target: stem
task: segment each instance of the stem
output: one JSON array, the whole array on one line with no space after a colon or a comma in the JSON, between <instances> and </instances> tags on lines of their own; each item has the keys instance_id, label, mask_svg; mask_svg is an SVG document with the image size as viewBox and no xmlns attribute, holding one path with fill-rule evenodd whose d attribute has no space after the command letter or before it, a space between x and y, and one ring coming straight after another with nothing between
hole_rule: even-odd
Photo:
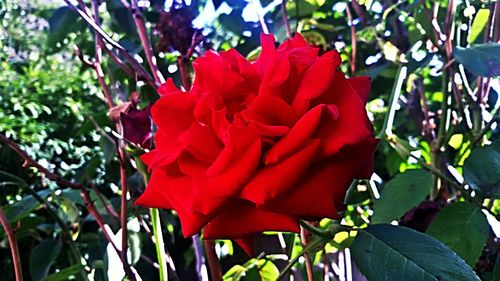
<instances>
[{"instance_id":1,"label":"stem","mask_svg":"<svg viewBox=\"0 0 500 281\"><path fill-rule=\"evenodd\" d=\"M135 276L132 271L128 262L127 256L128 248L128 239L127 216L127 202L128 186L126 170L125 163L125 153L123 149L123 141L120 141L120 143L117 142L118 153L120 165L120 176L122 188L121 200L120 221L122 231L121 242L121 259L124 265L124 269L128 276L134 280L135 280Z\"/></svg>"},{"instance_id":2,"label":"stem","mask_svg":"<svg viewBox=\"0 0 500 281\"><path fill-rule=\"evenodd\" d=\"M315 235L326 239L334 239L332 238L336 235L334 234L333 234L329 231L317 228L306 222L307 221L300 220L299 223L302 228Z\"/></svg>"},{"instance_id":3,"label":"stem","mask_svg":"<svg viewBox=\"0 0 500 281\"><path fill-rule=\"evenodd\" d=\"M352 47L350 64L351 72L351 76L353 77L355 76L356 68L356 57L357 53L356 34L356 30L355 26L353 22L352 14L351 14L349 6L347 6L345 10L347 15L350 27L351 35L351 49Z\"/></svg>"},{"instance_id":4,"label":"stem","mask_svg":"<svg viewBox=\"0 0 500 281\"><path fill-rule=\"evenodd\" d=\"M212 281L222 281L222 271L219 262L218 258L215 251L215 244L214 240L204 240L205 251L206 253L208 263L210 270Z\"/></svg>"},{"instance_id":5,"label":"stem","mask_svg":"<svg viewBox=\"0 0 500 281\"><path fill-rule=\"evenodd\" d=\"M381 129L377 137L382 139L386 136L392 135L392 128L394 121L396 109L396 105L397 105L403 84L407 74L407 67L401 64L396 75L396 82L393 87L389 100L389 106L388 111Z\"/></svg>"},{"instance_id":6,"label":"stem","mask_svg":"<svg viewBox=\"0 0 500 281\"><path fill-rule=\"evenodd\" d=\"M308 281L314 281L313 266L312 268L311 260L308 253L306 251L304 254L306 269ZM301 242L304 248L305 247L306 247L308 243L308 237L307 239L308 233L308 232L303 226L301 229Z\"/></svg>"},{"instance_id":7,"label":"stem","mask_svg":"<svg viewBox=\"0 0 500 281\"><path fill-rule=\"evenodd\" d=\"M167 264L166 255L162 231L161 230L161 223L160 219L159 210L155 208L151 208L150 211L152 225L156 251L159 267L160 281L168 281L168 271Z\"/></svg>"},{"instance_id":8,"label":"stem","mask_svg":"<svg viewBox=\"0 0 500 281\"><path fill-rule=\"evenodd\" d=\"M126 58L126 59L137 73L140 74L142 79L143 79L154 88L158 88L160 85L153 80L149 74L125 48L111 38L92 18L92 17L72 4L70 0L64 0L68 7L73 10L80 15L80 16L95 32L99 34L100 38L108 43Z\"/></svg>"},{"instance_id":9,"label":"stem","mask_svg":"<svg viewBox=\"0 0 500 281\"><path fill-rule=\"evenodd\" d=\"M178 62L178 66L180 73L183 86L187 92L188 91L189 91L191 87L191 83L188 71L187 70L186 59L182 57L178 57L177 62Z\"/></svg>"},{"instance_id":10,"label":"stem","mask_svg":"<svg viewBox=\"0 0 500 281\"><path fill-rule=\"evenodd\" d=\"M283 18L283 21L286 29L287 37L290 38L292 37L291 27L288 19L288 15L286 10L286 6L287 0L282 0L281 6L281 10Z\"/></svg>"},{"instance_id":11,"label":"stem","mask_svg":"<svg viewBox=\"0 0 500 281\"><path fill-rule=\"evenodd\" d=\"M290 271L293 266L298 261L300 257L312 249L325 242L326 240L325 240L321 238L314 240L310 243L306 245L300 253L295 257L290 260L290 261L279 275L276 280L281 280L285 275L288 271Z\"/></svg>"},{"instance_id":12,"label":"stem","mask_svg":"<svg viewBox=\"0 0 500 281\"><path fill-rule=\"evenodd\" d=\"M139 36L149 65L154 78L157 83L163 83L166 81L158 68L151 44L147 32L145 24L143 15L141 13L137 4L137 0L132 0L132 4L131 4L129 9L132 13L136 27L137 27Z\"/></svg>"},{"instance_id":13,"label":"stem","mask_svg":"<svg viewBox=\"0 0 500 281\"><path fill-rule=\"evenodd\" d=\"M0 222L2 226L4 229L9 241L13 262L16 279L16 281L21 281L23 280L21 263L19 251L17 242L16 240L14 231L9 223L7 218L2 208L0 206Z\"/></svg>"}]
</instances>

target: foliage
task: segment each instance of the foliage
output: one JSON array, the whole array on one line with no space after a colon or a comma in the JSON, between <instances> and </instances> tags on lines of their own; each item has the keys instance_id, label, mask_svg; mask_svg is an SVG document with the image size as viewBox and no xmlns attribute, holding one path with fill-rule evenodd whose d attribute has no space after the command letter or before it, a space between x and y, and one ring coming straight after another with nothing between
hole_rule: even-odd
<instances>
[{"instance_id":1,"label":"foliage","mask_svg":"<svg viewBox=\"0 0 500 281\"><path fill-rule=\"evenodd\" d=\"M171 77L176 85L184 85L192 70L190 62L209 48L224 50L232 48L251 58L259 54L259 35L265 27L281 42L288 37L283 11L287 11L289 25L322 51L336 49L342 56L341 70L351 76L368 75L373 81L367 109L380 141L375 158L375 174L370 178L353 182L346 198L347 208L341 221L323 220L314 224L306 246L298 235L287 233L264 233L255 242L258 257L250 258L229 240L218 240L215 248L220 260L224 280L275 280L279 274L296 276L294 280L307 279L308 270L318 281L326 275L330 281L345 278L346 274L370 280L410 280L419 273L423 280L497 280L500 275L500 249L498 229L500 183L498 126L500 50L499 42L498 1L385 1L287 0L285 9L281 9L281 1L193 0L185 8L202 34L189 51L160 52L157 47L161 38L154 28L162 17L166 1L81 1L92 14L92 4L103 2L98 9L101 28L117 45L108 41L100 45L101 36L64 1L26 1L4 0L0 4L0 133L19 144L29 155L52 172L84 187L90 199L80 196L85 192L51 180L33 167L23 168L24 160L7 145L0 141L0 205L14 230L20 249L23 274L26 280L120 280L124 275L122 262L108 241L121 241L120 210L125 209L129 262L144 280L193 280L206 273L199 236L183 239L176 213L166 210L156 212L134 206L132 202L142 193L148 175L138 157L144 150L142 146L121 138L124 134L115 122L132 107L145 108L157 99L154 82L158 79L151 71L147 48L139 35L147 35L160 72L166 78ZM0 228L0 280L15 280L6 232ZM93 202L104 223L104 229L89 208L89 201ZM128 184L130 197L121 203L123 183ZM173 29L168 41L187 37ZM128 2L145 4L135 11L124 6ZM145 34L134 19L144 19ZM166 266L161 261L167 254L171 259ZM308 268L306 258L312 262L312 270ZM175 42L183 46L192 42ZM119 176L125 171L125 181Z\"/></svg>"}]
</instances>

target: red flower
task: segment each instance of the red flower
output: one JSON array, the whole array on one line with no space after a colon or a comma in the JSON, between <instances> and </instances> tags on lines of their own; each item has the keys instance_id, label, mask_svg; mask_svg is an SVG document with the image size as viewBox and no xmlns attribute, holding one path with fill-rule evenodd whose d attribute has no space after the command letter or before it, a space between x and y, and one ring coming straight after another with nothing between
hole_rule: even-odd
<instances>
[{"instance_id":1,"label":"red flower","mask_svg":"<svg viewBox=\"0 0 500 281\"><path fill-rule=\"evenodd\" d=\"M210 51L195 61L195 81L189 93L179 91L170 80L158 90L162 96L152 108L152 117L158 128L155 138L156 149L141 157L152 171L152 177L145 192L135 203L144 206L173 209L179 214L184 236L191 236L203 229L204 239L233 238L249 251L249 237L263 231L298 231L298 219L340 218L339 211L344 209L343 201L346 190L353 178L369 178L373 171L373 154L377 141L373 136L373 129L366 115L365 104L369 95L370 81L365 77L347 79L338 69L341 61L338 52L330 51L318 58L318 49L308 45L300 35L286 41L276 49L273 35L262 35L262 52L256 62L249 62L233 49L218 53Z\"/></svg>"}]
</instances>

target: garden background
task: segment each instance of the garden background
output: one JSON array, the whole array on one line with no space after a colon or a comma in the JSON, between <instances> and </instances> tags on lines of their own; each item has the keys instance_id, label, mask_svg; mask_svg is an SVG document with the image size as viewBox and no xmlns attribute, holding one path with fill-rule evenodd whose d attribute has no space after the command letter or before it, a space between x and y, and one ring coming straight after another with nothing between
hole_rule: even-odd
<instances>
[{"instance_id":1,"label":"garden background","mask_svg":"<svg viewBox=\"0 0 500 281\"><path fill-rule=\"evenodd\" d=\"M218 257L223 280L275 280L279 278L298 280L480 280L500 280L500 147L498 126L500 101L500 9L498 1L454 0L418 1L369 0L349 1L317 0L260 0L122 1L116 0L48 1L0 0L0 208L0 280L59 280L215 280L213 258ZM175 212L134 206L133 201L144 191L147 173L139 157L150 140L151 122L145 109L157 99L156 88L168 77L178 86L190 84L193 60L209 49L222 50L233 48L249 59L256 58L260 52L260 36L262 32L274 34L278 43L297 32L321 51L338 50L342 59L341 70L349 77L371 76L372 88L366 109L380 141L375 156L375 172L370 179L353 181L345 198L347 208L340 223L348 228L338 230L336 222L325 218L310 229L306 245L298 234L268 232L259 236L255 243L256 255L250 258L231 240L219 240L205 248L199 235L183 239Z\"/></svg>"}]
</instances>

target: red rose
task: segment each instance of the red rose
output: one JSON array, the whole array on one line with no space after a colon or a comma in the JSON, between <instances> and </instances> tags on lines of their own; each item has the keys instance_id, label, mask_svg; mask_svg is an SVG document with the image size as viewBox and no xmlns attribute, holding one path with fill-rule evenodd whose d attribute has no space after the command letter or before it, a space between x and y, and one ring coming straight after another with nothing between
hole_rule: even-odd
<instances>
[{"instance_id":1,"label":"red rose","mask_svg":"<svg viewBox=\"0 0 500 281\"><path fill-rule=\"evenodd\" d=\"M251 63L233 49L218 53L210 51L194 62L195 78L193 86L189 93L179 91L170 80L159 89L161 97L152 108L152 117L158 128L155 138L156 148L141 158L153 172L146 191L135 203L139 205L176 210L180 218L184 236L190 236L202 230L205 239L225 238L234 239L249 251L248 237L263 231L299 231L298 219L340 218L338 212L344 209L343 201L346 190L353 179L370 177L373 171L373 153L377 143L365 109L370 87L369 77L347 79L338 69L341 61L338 53L331 50L318 58L318 48L309 46L300 35L286 41L276 49L273 35L262 35L262 51L257 61Z\"/></svg>"}]
</instances>

